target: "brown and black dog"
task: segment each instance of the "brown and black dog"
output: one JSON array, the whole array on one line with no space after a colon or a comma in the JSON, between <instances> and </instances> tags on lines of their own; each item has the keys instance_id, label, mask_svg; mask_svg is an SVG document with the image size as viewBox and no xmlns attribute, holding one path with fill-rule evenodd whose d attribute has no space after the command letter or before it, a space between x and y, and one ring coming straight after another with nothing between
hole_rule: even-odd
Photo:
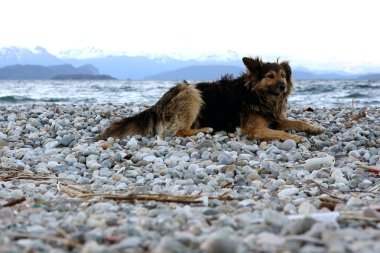
<instances>
[{"instance_id":1,"label":"brown and black dog","mask_svg":"<svg viewBox=\"0 0 380 253\"><path fill-rule=\"evenodd\" d=\"M239 126L248 137L263 140L283 140L292 139L298 142L302 142L302 137L284 132L292 129L313 134L320 133L324 129L299 120L289 120L286 116L287 99L293 87L291 77L292 73L288 61L270 63L264 62L259 58L243 57L243 62L247 69L246 73L235 79L227 75L215 82L203 82L195 84L190 84L185 81L174 86L163 95L156 104L144 111L111 124L102 134L101 138L114 137L124 137L130 135L150 135L170 133L179 136L190 136L202 132L208 133L221 130L234 131Z\"/></svg>"}]
</instances>

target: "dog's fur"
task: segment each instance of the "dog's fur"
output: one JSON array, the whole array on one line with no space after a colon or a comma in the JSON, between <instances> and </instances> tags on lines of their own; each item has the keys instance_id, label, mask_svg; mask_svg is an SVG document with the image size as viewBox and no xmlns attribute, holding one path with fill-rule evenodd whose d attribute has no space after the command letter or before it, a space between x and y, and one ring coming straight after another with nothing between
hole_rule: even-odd
<instances>
[{"instance_id":1,"label":"dog's fur","mask_svg":"<svg viewBox=\"0 0 380 253\"><path fill-rule=\"evenodd\" d=\"M169 133L179 136L190 136L202 132L208 133L220 130L233 131L239 126L248 137L263 140L281 140L292 139L298 142L302 141L302 137L284 132L292 129L303 132L316 133L322 132L322 128L313 126L305 122L297 120L290 120L286 118L287 99L293 88L291 77L291 69L287 61L271 63L265 63L259 58L253 58L243 57L243 62L247 69L246 73L235 79L227 75L217 81L189 84L185 81L176 85L166 92L156 104L132 117L128 117L113 123L102 133L101 137L124 137L130 135L149 135Z\"/></svg>"}]
</instances>

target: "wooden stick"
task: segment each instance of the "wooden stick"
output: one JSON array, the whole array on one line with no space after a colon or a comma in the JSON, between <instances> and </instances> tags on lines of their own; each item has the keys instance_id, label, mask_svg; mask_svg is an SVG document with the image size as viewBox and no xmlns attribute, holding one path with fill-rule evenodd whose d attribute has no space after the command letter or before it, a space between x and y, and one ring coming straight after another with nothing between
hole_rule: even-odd
<instances>
[{"instance_id":1,"label":"wooden stick","mask_svg":"<svg viewBox=\"0 0 380 253\"><path fill-rule=\"evenodd\" d=\"M82 247L83 246L79 244L68 238L62 238L54 236L46 235L24 233L16 232L10 232L5 234L9 235L8 236L16 238L24 238L35 239L50 242L62 244L64 244L67 248L72 249L72 248L81 249Z\"/></svg>"},{"instance_id":2,"label":"wooden stick","mask_svg":"<svg viewBox=\"0 0 380 253\"><path fill-rule=\"evenodd\" d=\"M169 202L180 203L195 204L199 204L203 203L203 201L198 199L202 196L196 195L198 196L179 196L164 194L119 194L99 193L92 193L88 194L81 194L76 196L76 197L81 198L102 197L105 199L121 200L128 201L148 201Z\"/></svg>"},{"instance_id":3,"label":"wooden stick","mask_svg":"<svg viewBox=\"0 0 380 253\"><path fill-rule=\"evenodd\" d=\"M6 207L10 207L21 203L25 201L27 199L23 196L20 198L12 200L5 204L1 206L1 208Z\"/></svg>"},{"instance_id":4,"label":"wooden stick","mask_svg":"<svg viewBox=\"0 0 380 253\"><path fill-rule=\"evenodd\" d=\"M379 174L380 172L380 168L375 167L371 166L365 164L360 162L356 162L355 164L362 168L370 171L376 174Z\"/></svg>"}]
</instances>

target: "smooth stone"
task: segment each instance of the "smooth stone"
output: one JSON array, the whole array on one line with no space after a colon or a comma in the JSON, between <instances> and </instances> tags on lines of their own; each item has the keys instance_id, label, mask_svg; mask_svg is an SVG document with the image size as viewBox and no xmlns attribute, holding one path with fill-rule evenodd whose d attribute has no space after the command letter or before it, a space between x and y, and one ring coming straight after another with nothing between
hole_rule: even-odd
<instances>
[{"instance_id":1,"label":"smooth stone","mask_svg":"<svg viewBox=\"0 0 380 253\"><path fill-rule=\"evenodd\" d=\"M44 148L48 149L52 149L58 147L59 143L59 142L54 140L52 141L47 142L44 146Z\"/></svg>"},{"instance_id":2,"label":"smooth stone","mask_svg":"<svg viewBox=\"0 0 380 253\"><path fill-rule=\"evenodd\" d=\"M12 221L14 217L14 215L12 209L13 208L7 207L2 207L0 210L0 219L3 221Z\"/></svg>"},{"instance_id":3,"label":"smooth stone","mask_svg":"<svg viewBox=\"0 0 380 253\"><path fill-rule=\"evenodd\" d=\"M219 154L217 158L218 163L221 164L225 165L229 165L233 163L234 163L235 160L232 155L225 152L223 152Z\"/></svg>"},{"instance_id":4,"label":"smooth stone","mask_svg":"<svg viewBox=\"0 0 380 253\"><path fill-rule=\"evenodd\" d=\"M331 178L335 180L336 183L339 183L348 184L348 181L345 177L342 171L338 168L334 168L331 174Z\"/></svg>"},{"instance_id":5,"label":"smooth stone","mask_svg":"<svg viewBox=\"0 0 380 253\"><path fill-rule=\"evenodd\" d=\"M51 161L49 162L48 162L47 166L49 169L53 169L55 167L59 165L59 163L55 161Z\"/></svg>"},{"instance_id":6,"label":"smooth stone","mask_svg":"<svg viewBox=\"0 0 380 253\"><path fill-rule=\"evenodd\" d=\"M182 244L176 240L176 239L169 236L166 236L162 237L159 243L155 249L154 249L153 253L190 253L190 251Z\"/></svg>"},{"instance_id":7,"label":"smooth stone","mask_svg":"<svg viewBox=\"0 0 380 253\"><path fill-rule=\"evenodd\" d=\"M262 245L268 245L279 246L285 243L286 241L286 239L285 238L272 233L266 232L262 232L257 235L257 244Z\"/></svg>"},{"instance_id":8,"label":"smooth stone","mask_svg":"<svg viewBox=\"0 0 380 253\"><path fill-rule=\"evenodd\" d=\"M265 209L263 212L262 216L265 222L269 224L277 226L281 226L281 227L288 222L288 218L280 213L270 209Z\"/></svg>"},{"instance_id":9,"label":"smooth stone","mask_svg":"<svg viewBox=\"0 0 380 253\"><path fill-rule=\"evenodd\" d=\"M63 136L64 137L60 140L59 144L63 146L68 147L75 139L75 135L71 134L67 135Z\"/></svg>"},{"instance_id":10,"label":"smooth stone","mask_svg":"<svg viewBox=\"0 0 380 253\"><path fill-rule=\"evenodd\" d=\"M143 157L143 160L149 162L149 163L154 162L157 158L157 157L152 155L148 155L148 156Z\"/></svg>"},{"instance_id":11,"label":"smooth stone","mask_svg":"<svg viewBox=\"0 0 380 253\"><path fill-rule=\"evenodd\" d=\"M306 201L302 203L301 203L299 207L298 208L298 212L299 214L303 214L307 215L310 214L315 213L317 212L317 208L313 205L307 201Z\"/></svg>"},{"instance_id":12,"label":"smooth stone","mask_svg":"<svg viewBox=\"0 0 380 253\"><path fill-rule=\"evenodd\" d=\"M316 220L312 218L308 217L304 217L306 218L295 220L293 220L285 224L284 225L281 232L282 235L294 235L303 234L310 230L316 222Z\"/></svg>"},{"instance_id":13,"label":"smooth stone","mask_svg":"<svg viewBox=\"0 0 380 253\"><path fill-rule=\"evenodd\" d=\"M295 141L291 139L289 139L283 142L278 144L278 147L282 150L289 151L294 148L296 148L297 145Z\"/></svg>"},{"instance_id":14,"label":"smooth stone","mask_svg":"<svg viewBox=\"0 0 380 253\"><path fill-rule=\"evenodd\" d=\"M228 236L223 234L219 235L220 234L214 234L209 237L206 241L202 243L200 248L205 252L210 253L234 253L239 252L239 244L242 242L236 238L232 238Z\"/></svg>"},{"instance_id":15,"label":"smooth stone","mask_svg":"<svg viewBox=\"0 0 380 253\"><path fill-rule=\"evenodd\" d=\"M93 170L99 170L97 169L101 168L101 164L100 164L96 161L92 160L88 160L87 162L86 160L86 165L88 169Z\"/></svg>"},{"instance_id":16,"label":"smooth stone","mask_svg":"<svg viewBox=\"0 0 380 253\"><path fill-rule=\"evenodd\" d=\"M281 199L285 199L291 196L295 195L299 193L299 189L295 187L289 187L291 188L286 188L279 191L278 193L278 197Z\"/></svg>"},{"instance_id":17,"label":"smooth stone","mask_svg":"<svg viewBox=\"0 0 380 253\"><path fill-rule=\"evenodd\" d=\"M317 170L323 167L324 166L329 167L329 168L333 166L335 162L335 158L332 156L326 155L328 156L323 157L319 157L311 158L305 161L304 165L305 169L309 170L310 171Z\"/></svg>"},{"instance_id":18,"label":"smooth stone","mask_svg":"<svg viewBox=\"0 0 380 253\"><path fill-rule=\"evenodd\" d=\"M121 251L126 248L135 248L139 246L143 241L143 238L136 236L132 236L125 239L120 242L109 247L109 251L112 252L116 252Z\"/></svg>"}]
</instances>

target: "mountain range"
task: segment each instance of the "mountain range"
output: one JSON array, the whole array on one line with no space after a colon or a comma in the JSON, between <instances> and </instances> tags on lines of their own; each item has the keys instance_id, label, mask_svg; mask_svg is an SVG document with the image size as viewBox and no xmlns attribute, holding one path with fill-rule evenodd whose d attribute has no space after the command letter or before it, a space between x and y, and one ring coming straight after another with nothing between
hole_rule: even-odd
<instances>
[{"instance_id":1,"label":"mountain range","mask_svg":"<svg viewBox=\"0 0 380 253\"><path fill-rule=\"evenodd\" d=\"M46 73L37 79L47 79L52 78L57 75L75 75L80 74L89 75L97 75L102 74L111 76L120 79L143 80L209 80L218 78L224 74L238 75L244 71L244 67L239 57L236 53L231 52L227 55L211 55L203 57L199 59L179 59L167 56L130 56L121 54L109 55L100 50L92 49L86 51L88 57L82 57L79 52L71 51L55 56L42 47L37 47L32 50L24 48L14 47L9 47L5 48L0 48L0 79L26 79L34 78L26 72L38 72L45 68ZM313 72L303 68L293 67L293 79L352 79L357 78L380 79L380 74L374 73L368 73L368 75L358 75L342 72ZM26 71L17 72L16 69L22 68ZM83 71L86 67L89 72ZM56 70L60 73L52 73Z\"/></svg>"},{"instance_id":2,"label":"mountain range","mask_svg":"<svg viewBox=\"0 0 380 253\"><path fill-rule=\"evenodd\" d=\"M230 74L234 76L237 76L243 73L244 69L240 67L228 65L198 65L194 66L190 66L170 71L166 71L155 75L149 76L144 79L149 80L211 80L219 78L224 74Z\"/></svg>"},{"instance_id":3,"label":"mountain range","mask_svg":"<svg viewBox=\"0 0 380 253\"><path fill-rule=\"evenodd\" d=\"M34 65L23 65L18 64L14 65L11 65L0 68L0 80L42 80L53 79L59 76L63 77L69 75L88 75L96 77L99 73L98 69L91 65L84 65L80 67L76 68L69 64L55 65L50 66Z\"/></svg>"}]
</instances>

